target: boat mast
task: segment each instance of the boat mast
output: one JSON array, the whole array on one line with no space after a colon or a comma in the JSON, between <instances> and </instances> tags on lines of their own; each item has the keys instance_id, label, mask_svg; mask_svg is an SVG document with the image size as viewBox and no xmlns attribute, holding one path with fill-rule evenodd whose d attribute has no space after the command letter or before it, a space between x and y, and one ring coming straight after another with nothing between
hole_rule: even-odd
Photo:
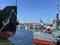
<instances>
[{"instance_id":1,"label":"boat mast","mask_svg":"<svg viewBox=\"0 0 60 45\"><path fill-rule=\"evenodd\" d=\"M16 11L17 9L17 0L16 1ZM17 13L16 14L17 16Z\"/></svg>"},{"instance_id":2,"label":"boat mast","mask_svg":"<svg viewBox=\"0 0 60 45\"><path fill-rule=\"evenodd\" d=\"M17 5L17 0L16 1L16 7Z\"/></svg>"},{"instance_id":3,"label":"boat mast","mask_svg":"<svg viewBox=\"0 0 60 45\"><path fill-rule=\"evenodd\" d=\"M55 21L56 29L60 30L59 29L59 6L57 1L56 6L56 17Z\"/></svg>"}]
</instances>

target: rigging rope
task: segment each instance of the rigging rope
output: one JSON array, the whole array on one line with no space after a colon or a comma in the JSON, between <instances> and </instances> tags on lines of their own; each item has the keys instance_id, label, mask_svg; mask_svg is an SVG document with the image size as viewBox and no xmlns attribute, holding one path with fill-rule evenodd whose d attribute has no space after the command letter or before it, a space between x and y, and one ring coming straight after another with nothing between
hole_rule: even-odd
<instances>
[{"instance_id":1,"label":"rigging rope","mask_svg":"<svg viewBox=\"0 0 60 45\"><path fill-rule=\"evenodd\" d=\"M7 24L9 24L9 21L12 15L12 11L14 13L17 18L16 14L13 9L12 9L10 14L7 20L6 21L5 23L3 20L3 24L4 26L0 29L0 33L2 31Z\"/></svg>"}]
</instances>

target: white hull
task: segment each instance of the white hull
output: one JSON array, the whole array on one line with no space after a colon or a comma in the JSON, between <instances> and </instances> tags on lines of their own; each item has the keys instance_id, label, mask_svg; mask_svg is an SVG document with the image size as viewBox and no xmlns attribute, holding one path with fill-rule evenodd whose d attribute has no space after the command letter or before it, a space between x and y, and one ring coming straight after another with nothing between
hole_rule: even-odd
<instances>
[{"instance_id":1,"label":"white hull","mask_svg":"<svg viewBox=\"0 0 60 45\"><path fill-rule=\"evenodd\" d=\"M34 39L40 40L39 41L42 43L45 43L43 41L48 42L50 42L52 44L54 41L55 45L59 39L60 41L60 38L57 37L60 35L59 33L60 31L56 32L57 33L53 32L52 34L47 34L49 33L39 31L37 32L33 31L33 33L34 37L33 35ZM42 42L41 41L42 39Z\"/></svg>"}]
</instances>

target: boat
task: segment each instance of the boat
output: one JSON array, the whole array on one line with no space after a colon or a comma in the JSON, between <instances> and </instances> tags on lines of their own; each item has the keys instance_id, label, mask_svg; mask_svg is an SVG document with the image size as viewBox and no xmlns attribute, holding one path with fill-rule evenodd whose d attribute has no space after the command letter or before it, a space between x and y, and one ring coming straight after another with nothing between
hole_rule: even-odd
<instances>
[{"instance_id":1,"label":"boat","mask_svg":"<svg viewBox=\"0 0 60 45\"><path fill-rule=\"evenodd\" d=\"M14 35L16 31L16 27L17 17L17 6L7 6L2 10L0 10L0 38L8 38Z\"/></svg>"},{"instance_id":2,"label":"boat","mask_svg":"<svg viewBox=\"0 0 60 45\"><path fill-rule=\"evenodd\" d=\"M60 45L60 24L59 15L58 11L59 13L58 9L58 5L57 3L57 8L56 17L53 22L55 23L51 24L54 26L48 26L47 24L46 29L41 29L38 31L33 31L33 36L35 45Z\"/></svg>"}]
</instances>

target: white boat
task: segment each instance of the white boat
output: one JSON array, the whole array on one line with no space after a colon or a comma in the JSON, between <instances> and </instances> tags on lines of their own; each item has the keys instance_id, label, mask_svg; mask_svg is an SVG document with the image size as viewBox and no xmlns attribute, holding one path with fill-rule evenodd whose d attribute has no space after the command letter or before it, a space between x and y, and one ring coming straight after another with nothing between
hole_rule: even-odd
<instances>
[{"instance_id":1,"label":"white boat","mask_svg":"<svg viewBox=\"0 0 60 45\"><path fill-rule=\"evenodd\" d=\"M42 30L43 31L40 30L36 32L37 31L33 31L33 33L34 37L33 35L34 39L35 45L37 44L38 45L38 44L51 45L59 45L60 43L60 23L58 10L58 6L57 4L57 9L56 18L55 18L52 28L51 26L47 26L46 29Z\"/></svg>"}]
</instances>

